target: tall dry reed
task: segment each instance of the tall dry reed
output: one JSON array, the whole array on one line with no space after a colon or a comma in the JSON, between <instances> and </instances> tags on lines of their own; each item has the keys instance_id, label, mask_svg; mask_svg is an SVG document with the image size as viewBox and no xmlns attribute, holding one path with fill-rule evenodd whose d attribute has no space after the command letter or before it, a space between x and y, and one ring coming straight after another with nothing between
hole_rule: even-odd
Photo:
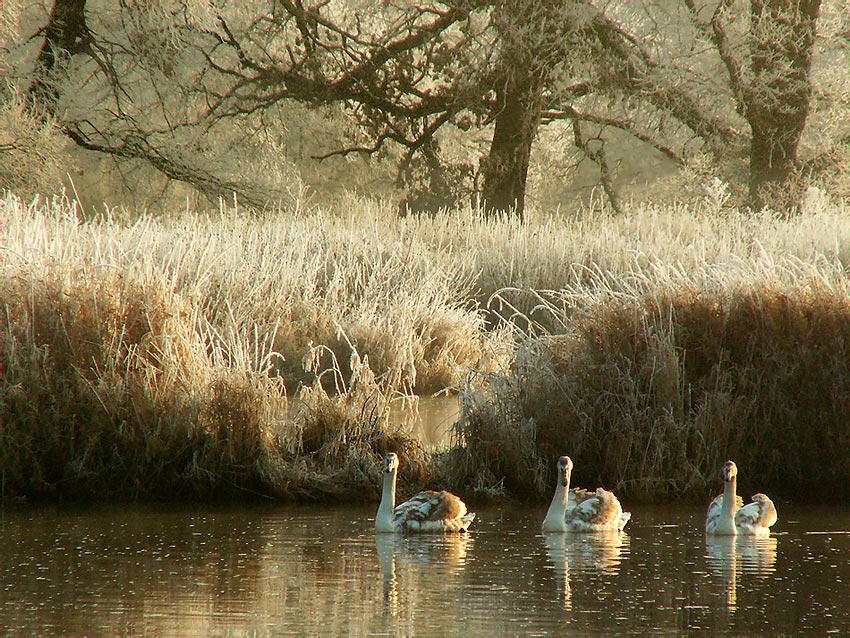
<instances>
[{"instance_id":1,"label":"tall dry reed","mask_svg":"<svg viewBox=\"0 0 850 638\"><path fill-rule=\"evenodd\" d=\"M576 463L576 485L614 487L627 497L645 499L706 498L717 486L717 467L730 457L742 468L742 490L767 491L778 497L811 500L850 497L850 463L845 460L850 444L850 370L847 347L850 342L850 282L840 261L810 267L791 260L762 267L740 263L737 274L720 267L689 276L658 267L652 275L634 276L628 286L553 293L549 311L568 327L560 334L529 339L519 348L509 369L493 377L487 386L467 391L457 432L462 446L451 455L448 473L453 483L529 497L544 497L551 492L553 459L569 453Z\"/></svg>"},{"instance_id":2,"label":"tall dry reed","mask_svg":"<svg viewBox=\"0 0 850 638\"><path fill-rule=\"evenodd\" d=\"M403 455L422 481L428 478L424 452L406 429L389 425L387 404L399 390L454 382L467 354L480 358L485 338L475 329L479 317L448 298L455 276L430 272L427 262L410 266L415 272L408 281L396 245L351 245L352 235L336 229L337 243L329 243L328 229L291 219L282 229L269 222L194 218L157 220L145 216L125 226L108 218L80 222L72 202L56 200L47 205L26 206L10 195L3 200L0 221L0 484L3 495L36 498L182 498L260 496L291 498L341 497L370 498L380 478L380 457L391 448ZM302 379L317 379L301 388L298 410L292 410L286 387L288 369L282 353L291 353ZM361 342L380 363L377 378L365 364L350 365ZM328 394L321 385L322 372L330 367L346 386ZM333 363L319 360L305 373L301 359L316 352L329 352ZM458 343L471 334L473 344ZM431 356L426 365L415 357Z\"/></svg>"},{"instance_id":3,"label":"tall dry reed","mask_svg":"<svg viewBox=\"0 0 850 638\"><path fill-rule=\"evenodd\" d=\"M719 461L730 455L765 489L793 495L815 485L847 485L845 464L823 461L823 445L846 449L844 354L850 223L843 207L823 205L793 219L725 210L720 195L695 208L636 207L623 216L535 217L526 225L460 210L431 218L398 219L384 205L353 199L346 210L258 214L225 207L215 215L180 213L166 219L111 212L82 216L72 200L24 203L9 194L0 199L0 393L2 494L41 497L197 497L253 494L285 498L375 498L382 455L390 448L403 454L411 486L430 484L440 477L459 490L542 496L549 492L553 459L565 452L576 457L576 478L584 483L602 483L645 498L703 495L710 487ZM456 448L434 460L402 424L389 424L389 402L446 387L460 388L463 407Z\"/></svg>"},{"instance_id":4,"label":"tall dry reed","mask_svg":"<svg viewBox=\"0 0 850 638\"><path fill-rule=\"evenodd\" d=\"M282 213L259 218L250 211L224 208L216 215L179 214L165 219L143 215L124 223L115 221L128 216L112 211L81 223L75 202L61 199L28 206L10 195L2 202L4 255L11 265L55 260L68 264L91 264L136 278L157 281L186 301L196 312L201 330L233 357L255 358L274 351L274 365L291 390L313 378L305 375L302 361L314 343L329 347L344 368L354 347L370 357L371 365L389 391L428 393L454 385L467 368L487 367L493 349L490 337L481 330L483 319L468 302L473 281L470 271L450 267L418 239L415 227L398 224L386 207L365 203L343 215L309 212Z\"/></svg>"}]
</instances>

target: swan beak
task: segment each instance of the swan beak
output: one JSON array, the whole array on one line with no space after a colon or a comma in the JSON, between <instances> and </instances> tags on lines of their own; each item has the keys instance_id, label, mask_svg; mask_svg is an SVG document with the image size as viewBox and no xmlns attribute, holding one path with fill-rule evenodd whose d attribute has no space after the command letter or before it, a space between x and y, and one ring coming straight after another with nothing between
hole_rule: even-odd
<instances>
[{"instance_id":1,"label":"swan beak","mask_svg":"<svg viewBox=\"0 0 850 638\"><path fill-rule=\"evenodd\" d=\"M570 458L565 456L560 458L558 463L559 475L559 479L561 486L566 487L569 483L572 467L572 463Z\"/></svg>"},{"instance_id":2,"label":"swan beak","mask_svg":"<svg viewBox=\"0 0 850 638\"><path fill-rule=\"evenodd\" d=\"M398 456L394 453L388 453L385 457L385 465L384 470L387 474L391 473L398 468L399 463Z\"/></svg>"}]
</instances>

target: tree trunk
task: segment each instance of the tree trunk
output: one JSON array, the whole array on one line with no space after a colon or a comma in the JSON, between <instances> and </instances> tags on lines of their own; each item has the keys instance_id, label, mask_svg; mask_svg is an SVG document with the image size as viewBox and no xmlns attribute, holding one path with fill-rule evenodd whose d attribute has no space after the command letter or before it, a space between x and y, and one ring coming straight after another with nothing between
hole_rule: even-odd
<instances>
[{"instance_id":1,"label":"tree trunk","mask_svg":"<svg viewBox=\"0 0 850 638\"><path fill-rule=\"evenodd\" d=\"M56 0L52 8L48 22L44 29L44 40L35 64L33 79L29 88L30 99L40 108L54 115L58 99L58 92L55 82L55 72L60 64L78 50L81 44L88 36L88 30L85 19L85 10L86 0Z\"/></svg>"},{"instance_id":2,"label":"tree trunk","mask_svg":"<svg viewBox=\"0 0 850 638\"><path fill-rule=\"evenodd\" d=\"M792 207L800 200L799 186L794 184L798 160L798 147L810 109L811 91L810 77L816 22L822 0L751 0L752 84L746 94L745 115L751 128L749 196L751 206L757 210L765 206Z\"/></svg>"},{"instance_id":3,"label":"tree trunk","mask_svg":"<svg viewBox=\"0 0 850 638\"><path fill-rule=\"evenodd\" d=\"M499 110L495 118L495 129L490 148L484 167L484 181L483 194L485 211L491 214L510 212L523 219L527 177L532 144L540 121L542 92L542 79L518 67L508 70L506 78L497 91Z\"/></svg>"}]
</instances>

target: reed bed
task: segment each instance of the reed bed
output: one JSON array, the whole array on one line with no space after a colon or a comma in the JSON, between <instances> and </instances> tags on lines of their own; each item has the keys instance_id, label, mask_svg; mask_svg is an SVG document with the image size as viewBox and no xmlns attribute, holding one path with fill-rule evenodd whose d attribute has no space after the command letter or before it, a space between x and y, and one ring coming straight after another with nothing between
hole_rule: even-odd
<instances>
[{"instance_id":1,"label":"reed bed","mask_svg":"<svg viewBox=\"0 0 850 638\"><path fill-rule=\"evenodd\" d=\"M640 499L702 497L715 486L716 467L729 456L763 489L787 496L848 493L850 468L838 458L824 462L825 449L847 450L848 374L844 349L850 324L846 270L850 259L850 217L841 206L822 204L795 218L724 210L721 197L709 198L702 206L634 207L624 216L591 213L570 219L531 214L530 223L484 218L473 210L398 219L387 205L353 198L334 211L304 210L262 213L224 206L215 214L178 213L162 218L111 211L85 217L69 198L25 203L9 193L0 200L0 490L4 496L39 498L377 498L381 455L391 449L403 455L405 488L442 484L466 494L507 494L528 498L548 497L555 457L568 452L576 462L576 481L609 485ZM462 406L454 448L438 454L422 448L405 425L389 422L390 403L445 389L458 393Z\"/></svg>"},{"instance_id":2,"label":"reed bed","mask_svg":"<svg viewBox=\"0 0 850 638\"><path fill-rule=\"evenodd\" d=\"M617 216L602 212L565 218L533 211L526 225L512 219L483 219L473 211L419 220L416 235L436 253L451 255L457 266L474 277L474 301L488 313L489 325L500 325L506 321L520 330L520 336L562 331L564 326L545 303L540 305L539 293L564 289L606 288L632 294L632 280L651 277L654 269L698 273L710 268L732 268L737 262L799 262L817 267L824 262L850 263L850 227L844 206L823 204L808 209L804 215L784 217L768 211L758 213L722 208L722 194L715 194L702 205L655 206L643 204L631 208L626 215Z\"/></svg>"},{"instance_id":3,"label":"reed bed","mask_svg":"<svg viewBox=\"0 0 850 638\"><path fill-rule=\"evenodd\" d=\"M161 220L143 216L126 224L106 216L83 222L74 202L63 199L27 205L9 194L0 205L0 289L3 293L0 326L0 489L4 496L36 498L186 498L264 496L287 498L370 498L380 481L380 458L389 448L400 452L414 477L427 481L425 454L408 430L389 423L389 402L421 388L442 388L485 359L488 336L479 330L480 315L463 307L465 280L435 268L408 236L381 236L376 227L357 230L349 219L299 216L278 221L244 218L226 209L216 218L188 215Z\"/></svg>"},{"instance_id":4,"label":"reed bed","mask_svg":"<svg viewBox=\"0 0 850 638\"><path fill-rule=\"evenodd\" d=\"M254 367L266 365L263 358L273 353L272 367L282 375L290 390L314 378L304 374L303 359L315 343L327 346L344 368L354 347L366 354L384 386L393 391L429 393L455 384L459 369L486 366L493 348L489 336L481 332L482 319L468 303L471 276L465 271L444 267L416 237L412 228L394 225L386 208L368 204L338 217L317 212L258 216L227 207L214 216L182 214L164 220L144 215L127 223L114 222L112 212L82 223L75 202L63 198L44 205L26 206L11 196L4 201L3 243L9 262L29 263L50 259L67 264L91 264L97 269L110 269L135 279L158 281L195 309L203 331L233 358L247 357Z\"/></svg>"},{"instance_id":5,"label":"reed bed","mask_svg":"<svg viewBox=\"0 0 850 638\"><path fill-rule=\"evenodd\" d=\"M850 498L850 462L846 459L850 443L850 352L850 280L842 260L822 257L810 263L788 256L745 261L738 259L689 271L657 262L643 272L624 277L602 272L582 285L538 296L538 311L550 313L563 332L529 339L520 345L509 368L491 377L488 385L466 391L457 430L460 446L448 457L446 473L454 485L469 485L482 492L544 499L552 493L554 460L566 452L576 461L575 484L586 486L604 485L637 500L705 499L719 488L717 469L729 457L742 468L742 490L766 491L779 498L819 501Z\"/></svg>"}]
</instances>

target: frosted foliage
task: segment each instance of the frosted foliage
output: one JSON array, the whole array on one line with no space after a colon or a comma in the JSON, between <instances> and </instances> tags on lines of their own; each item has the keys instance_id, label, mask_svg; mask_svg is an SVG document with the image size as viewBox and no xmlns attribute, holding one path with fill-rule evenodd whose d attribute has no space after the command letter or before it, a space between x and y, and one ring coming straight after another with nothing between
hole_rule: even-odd
<instances>
[{"instance_id":1,"label":"frosted foliage","mask_svg":"<svg viewBox=\"0 0 850 638\"><path fill-rule=\"evenodd\" d=\"M0 44L4 44L18 40L18 26L20 15L20 6L15 2L7 2L2 3L5 4L0 12Z\"/></svg>"},{"instance_id":2,"label":"frosted foliage","mask_svg":"<svg viewBox=\"0 0 850 638\"><path fill-rule=\"evenodd\" d=\"M41 121L26 109L22 98L14 92L8 101L0 103L0 192L10 189L23 196L29 196L45 188L55 189L60 185L66 158L62 155L63 142L52 121Z\"/></svg>"},{"instance_id":3,"label":"frosted foliage","mask_svg":"<svg viewBox=\"0 0 850 638\"><path fill-rule=\"evenodd\" d=\"M209 0L185 0L183 3L185 10L187 22L201 29L213 29L216 24L216 11Z\"/></svg>"}]
</instances>

